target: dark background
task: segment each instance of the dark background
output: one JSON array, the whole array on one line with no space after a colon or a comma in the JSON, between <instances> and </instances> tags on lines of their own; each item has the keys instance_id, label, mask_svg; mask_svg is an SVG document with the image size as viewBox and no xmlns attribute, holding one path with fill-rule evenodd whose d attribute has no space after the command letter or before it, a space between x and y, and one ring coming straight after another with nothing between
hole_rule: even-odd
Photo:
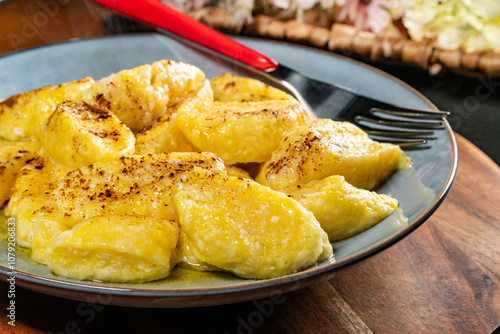
<instances>
[{"instance_id":1,"label":"dark background","mask_svg":"<svg viewBox=\"0 0 500 334\"><path fill-rule=\"evenodd\" d=\"M472 77L451 72L443 73L438 76L432 76L425 70L408 66L397 66L378 63L369 64L384 71L405 82L420 92L441 110L445 110L451 113L448 120L453 130L473 143L491 158L496 164L500 166L500 152L498 146L500 127L500 76L496 77L487 76L481 77ZM105 29L106 34L113 34L147 32L152 31L134 22L113 15L107 22Z\"/></svg>"},{"instance_id":2,"label":"dark background","mask_svg":"<svg viewBox=\"0 0 500 334\"><path fill-rule=\"evenodd\" d=\"M383 65L377 65L377 67L409 84L424 95L441 110L448 110L451 114L448 120L454 131L466 138L477 146L498 164L500 164L499 136L500 128L500 77L495 78L490 76L475 78L468 77L451 73L447 73L440 77L432 77L423 70L409 67L398 67Z\"/></svg>"}]
</instances>

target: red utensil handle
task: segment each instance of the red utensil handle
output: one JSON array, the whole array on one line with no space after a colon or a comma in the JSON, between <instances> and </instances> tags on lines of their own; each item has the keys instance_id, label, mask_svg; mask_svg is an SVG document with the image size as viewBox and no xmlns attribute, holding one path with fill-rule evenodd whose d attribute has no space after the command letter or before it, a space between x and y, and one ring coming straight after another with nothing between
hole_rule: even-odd
<instances>
[{"instance_id":1,"label":"red utensil handle","mask_svg":"<svg viewBox=\"0 0 500 334\"><path fill-rule=\"evenodd\" d=\"M216 31L180 12L171 8L158 0L91 0L99 4L138 20L163 29L234 59L263 71L271 71L277 69L278 63L272 59L265 56L239 43L225 35Z\"/></svg>"}]
</instances>

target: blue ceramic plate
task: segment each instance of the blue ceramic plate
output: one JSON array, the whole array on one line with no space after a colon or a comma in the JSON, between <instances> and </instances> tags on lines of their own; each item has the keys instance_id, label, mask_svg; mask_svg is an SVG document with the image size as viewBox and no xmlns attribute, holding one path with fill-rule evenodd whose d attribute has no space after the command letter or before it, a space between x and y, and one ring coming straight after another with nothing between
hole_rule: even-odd
<instances>
[{"instance_id":1,"label":"blue ceramic plate","mask_svg":"<svg viewBox=\"0 0 500 334\"><path fill-rule=\"evenodd\" d=\"M396 197L400 204L398 211L374 227L352 238L334 244L335 260L326 261L306 270L280 278L259 281L240 279L228 274L214 273L201 273L176 268L170 277L160 281L142 284L111 284L73 280L53 275L46 267L30 261L22 250L17 251L14 272L17 284L40 292L62 297L80 300L91 298L99 302L118 305L153 307L183 307L217 305L277 295L301 288L331 278L336 270L360 261L392 245L423 223L442 202L453 181L457 165L457 147L451 128L447 123L445 129L438 132L429 149L407 152L413 161L413 167L408 171L399 171L378 191ZM202 69L209 78L228 72L245 75L238 66L224 61L212 55L199 51L165 36L154 34L140 34L77 41L47 46L0 57L0 99L46 85L57 84L89 76L97 80L114 72L163 59L172 59L196 65ZM386 102L411 107L429 108L433 106L417 92L401 82L380 71L346 58L299 46L253 39L239 39L245 44L274 58L283 64L315 78L338 84ZM0 244L0 275L5 281L12 273L7 260L7 243L3 240ZM403 215L409 218L404 224Z\"/></svg>"}]
</instances>

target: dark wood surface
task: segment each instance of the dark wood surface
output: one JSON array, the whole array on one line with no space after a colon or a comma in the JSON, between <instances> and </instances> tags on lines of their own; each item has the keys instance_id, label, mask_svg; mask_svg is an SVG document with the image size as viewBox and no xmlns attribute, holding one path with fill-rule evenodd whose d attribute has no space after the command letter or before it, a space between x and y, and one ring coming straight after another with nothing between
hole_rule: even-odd
<instances>
[{"instance_id":1,"label":"dark wood surface","mask_svg":"<svg viewBox=\"0 0 500 334\"><path fill-rule=\"evenodd\" d=\"M481 101L480 107L464 111L459 105L473 100L478 87L486 87L483 80L464 78L430 78L424 73L404 69L384 68L390 72L417 87L441 108L450 110L458 131L459 165L456 180L447 198L429 220L407 237L390 248L365 262L337 273L332 279L282 296L274 302L268 299L214 307L177 309L149 309L106 305L106 300L73 301L50 296L16 287L16 327L8 325L8 283L0 282L0 333L271 333L490 333L500 325L500 211L498 207L500 172L498 165L498 127L499 111L494 107L498 97L494 94ZM0 54L33 46L65 40L76 37L89 37L102 35L105 31L102 18L108 13L87 2L77 1L30 1L0 1ZM39 12L52 13L37 5L42 2L59 4L57 11L46 24L37 26L35 35L30 34L25 25L36 17L43 18ZM7 33L25 36L26 44L13 44ZM494 79L489 87L495 91L500 79ZM51 21L57 16L61 18L62 26ZM449 87L454 82L459 82L457 87Z\"/></svg>"}]
</instances>

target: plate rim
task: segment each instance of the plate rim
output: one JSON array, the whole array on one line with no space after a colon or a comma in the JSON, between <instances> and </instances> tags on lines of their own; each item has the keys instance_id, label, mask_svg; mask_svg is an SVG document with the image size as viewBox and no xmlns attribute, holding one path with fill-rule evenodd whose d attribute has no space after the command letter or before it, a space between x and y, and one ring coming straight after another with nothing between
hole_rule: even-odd
<instances>
[{"instance_id":1,"label":"plate rim","mask_svg":"<svg viewBox=\"0 0 500 334\"><path fill-rule=\"evenodd\" d=\"M19 280L19 285L40 292L66 298L80 300L77 296L68 296L67 291L86 294L91 293L101 294L108 291L112 296L125 297L125 299L118 299L119 303L110 303L115 305L132 306L125 302L130 298L144 298L148 300L162 298L172 298L211 297L222 294L226 295L243 292L263 290L268 290L275 287L283 287L300 281L304 283L290 289L284 289L288 292L311 285L305 281L322 281L347 266L362 262L390 247L412 233L416 229L424 223L437 209L445 199L454 182L458 166L458 147L453 131L448 121L444 120L445 129L452 148L452 163L444 185L436 197L416 219L402 229L391 235L378 244L373 245L356 254L322 267L312 268L292 274L272 279L244 281L233 285L198 288L158 289L115 287L107 285L89 284L85 281L69 281L64 278L58 279L16 270L12 271L0 264L0 278L5 282L12 272ZM237 40L248 40L273 44L281 44L321 53L347 61L385 77L408 90L432 108L438 110L432 102L420 92L405 82L384 71L358 60L334 53L304 45L296 44L284 41L277 41L255 37L237 36ZM74 43L91 42L95 40L151 36L160 36L175 40L174 36L167 36L157 33L134 33L100 36L100 37L76 39L45 45L15 51L1 56L0 60L20 54L62 45L70 45ZM155 307L181 307L219 305L222 303L209 303L205 299L205 303L200 302L193 305L171 305L167 303ZM235 299L232 303L255 299L256 293L250 298ZM42 289L34 289L33 285L45 287L50 291ZM132 305L135 306L152 307L145 305ZM58 293L52 290L63 290Z\"/></svg>"}]
</instances>

